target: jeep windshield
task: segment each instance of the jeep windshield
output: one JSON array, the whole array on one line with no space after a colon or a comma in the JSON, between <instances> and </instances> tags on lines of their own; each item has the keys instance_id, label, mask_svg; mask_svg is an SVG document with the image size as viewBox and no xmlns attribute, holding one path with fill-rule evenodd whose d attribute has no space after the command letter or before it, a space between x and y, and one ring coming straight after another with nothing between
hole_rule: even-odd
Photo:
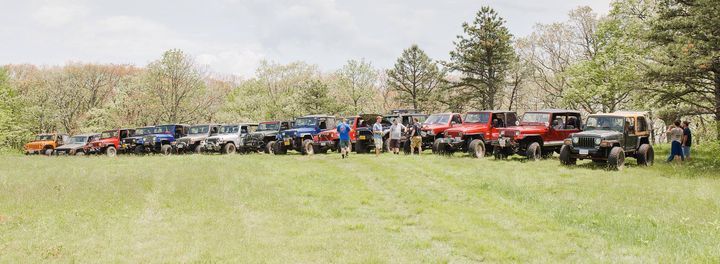
<instances>
[{"instance_id":1,"label":"jeep windshield","mask_svg":"<svg viewBox=\"0 0 720 264\"><path fill-rule=\"evenodd\" d=\"M490 113L469 113L464 116L463 121L466 123L488 123L490 118Z\"/></svg>"},{"instance_id":2,"label":"jeep windshield","mask_svg":"<svg viewBox=\"0 0 720 264\"><path fill-rule=\"evenodd\" d=\"M189 134L207 134L209 131L209 126L207 125L197 125L199 126L194 126L190 127Z\"/></svg>"},{"instance_id":3,"label":"jeep windshield","mask_svg":"<svg viewBox=\"0 0 720 264\"><path fill-rule=\"evenodd\" d=\"M239 126L235 125L228 125L226 126L222 126L220 132L220 134L233 134L238 132L239 130Z\"/></svg>"},{"instance_id":4,"label":"jeep windshield","mask_svg":"<svg viewBox=\"0 0 720 264\"><path fill-rule=\"evenodd\" d=\"M317 119L315 118L297 118L295 121L294 127L308 127L315 126L316 122L317 124Z\"/></svg>"},{"instance_id":5,"label":"jeep windshield","mask_svg":"<svg viewBox=\"0 0 720 264\"><path fill-rule=\"evenodd\" d=\"M101 139L112 138L117 136L118 132L119 131L106 131L101 133Z\"/></svg>"},{"instance_id":6,"label":"jeep windshield","mask_svg":"<svg viewBox=\"0 0 720 264\"><path fill-rule=\"evenodd\" d=\"M280 124L278 123L260 123L256 131L278 131L280 126Z\"/></svg>"},{"instance_id":7,"label":"jeep windshield","mask_svg":"<svg viewBox=\"0 0 720 264\"><path fill-rule=\"evenodd\" d=\"M624 132L624 120L622 117L602 116L592 116L588 118L586 125L586 131L593 130L610 130L620 132Z\"/></svg>"},{"instance_id":8,"label":"jeep windshield","mask_svg":"<svg viewBox=\"0 0 720 264\"><path fill-rule=\"evenodd\" d=\"M142 136L150 134L152 134L154 128L152 127L145 127L143 128L139 128L135 130L134 136Z\"/></svg>"},{"instance_id":9,"label":"jeep windshield","mask_svg":"<svg viewBox=\"0 0 720 264\"><path fill-rule=\"evenodd\" d=\"M526 125L531 124L536 124L541 123L539 124L544 124L549 122L550 114L548 113L536 113L530 112L524 114L521 123L522 124Z\"/></svg>"},{"instance_id":10,"label":"jeep windshield","mask_svg":"<svg viewBox=\"0 0 720 264\"><path fill-rule=\"evenodd\" d=\"M423 124L425 125L442 124L447 124L449 121L451 116L448 114L433 114L428 117Z\"/></svg>"},{"instance_id":11,"label":"jeep windshield","mask_svg":"<svg viewBox=\"0 0 720 264\"><path fill-rule=\"evenodd\" d=\"M158 126L154 127L153 132L153 134L173 134L175 127L172 125L166 125L162 126Z\"/></svg>"},{"instance_id":12,"label":"jeep windshield","mask_svg":"<svg viewBox=\"0 0 720 264\"><path fill-rule=\"evenodd\" d=\"M48 141L53 140L53 135L37 135L35 138L36 141Z\"/></svg>"},{"instance_id":13,"label":"jeep windshield","mask_svg":"<svg viewBox=\"0 0 720 264\"><path fill-rule=\"evenodd\" d=\"M74 136L70 138L66 144L83 144L87 142L88 137L84 136Z\"/></svg>"}]
</instances>

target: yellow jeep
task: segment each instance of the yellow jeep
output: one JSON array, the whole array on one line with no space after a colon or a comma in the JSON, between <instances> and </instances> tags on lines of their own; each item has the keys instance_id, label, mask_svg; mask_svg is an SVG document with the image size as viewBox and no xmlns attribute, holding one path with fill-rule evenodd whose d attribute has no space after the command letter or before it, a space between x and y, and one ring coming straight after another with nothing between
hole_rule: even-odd
<instances>
[{"instance_id":1,"label":"yellow jeep","mask_svg":"<svg viewBox=\"0 0 720 264\"><path fill-rule=\"evenodd\" d=\"M64 144L64 142L70 137L66 134L51 133L47 134L38 134L33 141L32 141L24 145L25 155L34 154L38 154L51 155L54 149Z\"/></svg>"}]
</instances>

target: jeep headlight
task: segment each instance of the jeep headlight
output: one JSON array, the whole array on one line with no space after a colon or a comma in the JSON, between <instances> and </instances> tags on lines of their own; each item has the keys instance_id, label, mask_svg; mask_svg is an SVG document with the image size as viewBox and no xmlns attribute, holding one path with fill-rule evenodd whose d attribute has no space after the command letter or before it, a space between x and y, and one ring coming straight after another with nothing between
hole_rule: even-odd
<instances>
[{"instance_id":1,"label":"jeep headlight","mask_svg":"<svg viewBox=\"0 0 720 264\"><path fill-rule=\"evenodd\" d=\"M600 139L602 138L596 138L594 141L595 145L600 145L602 140Z\"/></svg>"},{"instance_id":2,"label":"jeep headlight","mask_svg":"<svg viewBox=\"0 0 720 264\"><path fill-rule=\"evenodd\" d=\"M573 137L572 140L573 144L578 144L579 142L579 137Z\"/></svg>"},{"instance_id":3,"label":"jeep headlight","mask_svg":"<svg viewBox=\"0 0 720 264\"><path fill-rule=\"evenodd\" d=\"M500 131L500 134L499 132L500 136L504 136L505 135L505 131Z\"/></svg>"},{"instance_id":4,"label":"jeep headlight","mask_svg":"<svg viewBox=\"0 0 720 264\"><path fill-rule=\"evenodd\" d=\"M433 130L429 130L427 133L428 135L433 136L434 135L434 131Z\"/></svg>"},{"instance_id":5,"label":"jeep headlight","mask_svg":"<svg viewBox=\"0 0 720 264\"><path fill-rule=\"evenodd\" d=\"M520 136L521 132L520 134L520 131L515 131L515 136L517 136L515 137Z\"/></svg>"}]
</instances>

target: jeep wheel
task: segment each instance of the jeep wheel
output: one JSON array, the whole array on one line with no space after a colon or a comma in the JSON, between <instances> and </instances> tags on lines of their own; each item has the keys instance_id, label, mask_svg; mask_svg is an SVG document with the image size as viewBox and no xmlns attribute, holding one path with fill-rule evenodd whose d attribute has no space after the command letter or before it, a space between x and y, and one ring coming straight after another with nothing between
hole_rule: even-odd
<instances>
[{"instance_id":1,"label":"jeep wheel","mask_svg":"<svg viewBox=\"0 0 720 264\"><path fill-rule=\"evenodd\" d=\"M504 151L502 147L496 146L493 149L493 155L496 160L502 160L507 158L507 156Z\"/></svg>"},{"instance_id":2,"label":"jeep wheel","mask_svg":"<svg viewBox=\"0 0 720 264\"><path fill-rule=\"evenodd\" d=\"M85 152L81 150L79 150L75 152L75 156L84 156L85 154Z\"/></svg>"},{"instance_id":3,"label":"jeep wheel","mask_svg":"<svg viewBox=\"0 0 720 264\"><path fill-rule=\"evenodd\" d=\"M533 161L537 161L541 159L542 157L542 150L539 143L535 142L532 142L528 147L526 151L526 156L529 160Z\"/></svg>"},{"instance_id":4,"label":"jeep wheel","mask_svg":"<svg viewBox=\"0 0 720 264\"><path fill-rule=\"evenodd\" d=\"M115 157L117 155L117 151L114 146L108 146L105 151L105 154L109 157Z\"/></svg>"},{"instance_id":5,"label":"jeep wheel","mask_svg":"<svg viewBox=\"0 0 720 264\"><path fill-rule=\"evenodd\" d=\"M283 144L279 142L275 142L274 147L274 149L273 154L278 155L283 155L287 154L287 150L283 145Z\"/></svg>"},{"instance_id":6,"label":"jeep wheel","mask_svg":"<svg viewBox=\"0 0 720 264\"><path fill-rule=\"evenodd\" d=\"M160 149L160 153L164 155L170 155L171 153L172 148L171 145L165 144L163 145L162 145Z\"/></svg>"},{"instance_id":7,"label":"jeep wheel","mask_svg":"<svg viewBox=\"0 0 720 264\"><path fill-rule=\"evenodd\" d=\"M577 159L572 157L571 158L571 154L570 147L566 145L563 145L560 150L559 157L560 161L562 165L574 165L577 163Z\"/></svg>"},{"instance_id":8,"label":"jeep wheel","mask_svg":"<svg viewBox=\"0 0 720 264\"><path fill-rule=\"evenodd\" d=\"M438 138L439 139L435 139L432 146L432 153L441 155L445 154L445 149L441 142L442 140Z\"/></svg>"},{"instance_id":9,"label":"jeep wheel","mask_svg":"<svg viewBox=\"0 0 720 264\"><path fill-rule=\"evenodd\" d=\"M636 158L638 165L645 166L652 166L654 163L654 150L651 145L647 144L642 144L638 150L638 153L636 154Z\"/></svg>"},{"instance_id":10,"label":"jeep wheel","mask_svg":"<svg viewBox=\"0 0 720 264\"><path fill-rule=\"evenodd\" d=\"M403 142L402 151L405 152L403 153L407 155L411 153L411 144L410 140L406 140Z\"/></svg>"},{"instance_id":11,"label":"jeep wheel","mask_svg":"<svg viewBox=\"0 0 720 264\"><path fill-rule=\"evenodd\" d=\"M313 155L315 154L315 150L313 145L313 141L310 139L306 139L302 141L302 149L301 153L304 155Z\"/></svg>"},{"instance_id":12,"label":"jeep wheel","mask_svg":"<svg viewBox=\"0 0 720 264\"><path fill-rule=\"evenodd\" d=\"M142 146L136 146L134 149L134 153L137 155L142 155L144 152L144 147Z\"/></svg>"},{"instance_id":13,"label":"jeep wheel","mask_svg":"<svg viewBox=\"0 0 720 264\"><path fill-rule=\"evenodd\" d=\"M269 141L268 143L267 141L265 148L265 152L268 154L275 154L275 146L276 142L274 141Z\"/></svg>"},{"instance_id":14,"label":"jeep wheel","mask_svg":"<svg viewBox=\"0 0 720 264\"><path fill-rule=\"evenodd\" d=\"M54 150L50 148L48 148L44 150L43 153L45 155L50 156L52 155Z\"/></svg>"},{"instance_id":15,"label":"jeep wheel","mask_svg":"<svg viewBox=\"0 0 720 264\"><path fill-rule=\"evenodd\" d=\"M236 152L236 148L234 144L232 143L228 143L224 145L221 151L222 154L233 154Z\"/></svg>"},{"instance_id":16,"label":"jeep wheel","mask_svg":"<svg viewBox=\"0 0 720 264\"><path fill-rule=\"evenodd\" d=\"M193 149L193 152L196 154L201 154L202 152L202 148L200 144L196 145Z\"/></svg>"},{"instance_id":17,"label":"jeep wheel","mask_svg":"<svg viewBox=\"0 0 720 264\"><path fill-rule=\"evenodd\" d=\"M479 139L475 139L470 142L470 143L468 147L468 151L471 157L476 158L484 158L486 153L485 144L483 140Z\"/></svg>"},{"instance_id":18,"label":"jeep wheel","mask_svg":"<svg viewBox=\"0 0 720 264\"><path fill-rule=\"evenodd\" d=\"M625 154L623 148L619 147L613 147L610 152L610 153L608 157L608 165L609 169L614 170L620 170L624 167L625 159Z\"/></svg>"}]
</instances>

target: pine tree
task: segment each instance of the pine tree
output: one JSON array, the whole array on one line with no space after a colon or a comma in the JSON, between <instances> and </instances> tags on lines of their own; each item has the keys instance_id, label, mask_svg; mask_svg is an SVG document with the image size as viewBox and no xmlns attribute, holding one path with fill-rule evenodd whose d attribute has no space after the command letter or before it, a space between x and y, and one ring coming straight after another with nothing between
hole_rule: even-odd
<instances>
[{"instance_id":1,"label":"pine tree","mask_svg":"<svg viewBox=\"0 0 720 264\"><path fill-rule=\"evenodd\" d=\"M453 86L465 90L466 98L470 100L480 100L476 102L481 108L492 109L500 106L498 98L505 85L507 72L515 56L511 41L512 36L505 25L505 21L491 7L482 7L471 24L467 23L463 24L464 35L458 36L455 42L455 50L450 53L450 61L447 66L452 70L462 74L460 81Z\"/></svg>"},{"instance_id":2,"label":"pine tree","mask_svg":"<svg viewBox=\"0 0 720 264\"><path fill-rule=\"evenodd\" d=\"M430 59L426 53L416 45L413 45L409 48L404 50L401 55L397 60L393 68L386 71L388 77L387 82L388 86L398 93L397 100L406 105L410 105L414 109L425 111L429 110L434 95L443 81L445 73L439 69L437 62Z\"/></svg>"}]
</instances>

